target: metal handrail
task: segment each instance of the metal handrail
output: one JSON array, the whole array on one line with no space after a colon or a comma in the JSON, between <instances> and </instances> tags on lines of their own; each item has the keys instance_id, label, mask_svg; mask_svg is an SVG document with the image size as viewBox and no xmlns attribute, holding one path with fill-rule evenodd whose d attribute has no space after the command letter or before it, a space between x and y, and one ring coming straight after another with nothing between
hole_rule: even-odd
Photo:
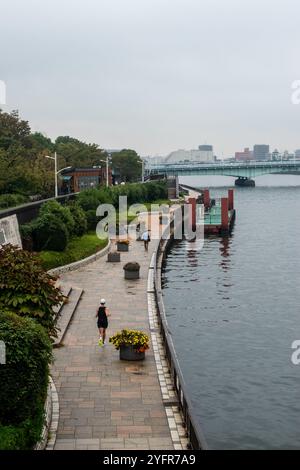
<instances>
[{"instance_id":1,"label":"metal handrail","mask_svg":"<svg viewBox=\"0 0 300 470\"><path fill-rule=\"evenodd\" d=\"M155 298L158 314L158 318L160 327L160 331L162 335L167 359L169 364L174 387L177 393L180 408L183 414L188 439L190 443L190 447L195 450L207 450L208 446L199 422L195 417L194 408L190 399L186 384L181 370L171 335L170 335L167 323L161 288L161 275L158 270L162 268L157 265L162 262L162 258L166 253L166 251L173 241L172 235L165 241L164 234L169 228L167 226L159 241L158 248L154 255L153 270L154 268L154 286ZM174 220L170 222L170 227L174 229Z\"/></svg>"}]
</instances>

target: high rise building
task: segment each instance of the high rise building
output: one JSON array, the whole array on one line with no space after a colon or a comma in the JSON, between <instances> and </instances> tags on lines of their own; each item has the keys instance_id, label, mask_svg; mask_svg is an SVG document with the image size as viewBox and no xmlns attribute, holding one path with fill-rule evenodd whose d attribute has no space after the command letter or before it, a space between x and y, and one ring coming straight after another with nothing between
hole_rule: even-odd
<instances>
[{"instance_id":1,"label":"high rise building","mask_svg":"<svg viewBox=\"0 0 300 470\"><path fill-rule=\"evenodd\" d=\"M300 158L300 149L296 149L298 150L295 150L295 156L296 158Z\"/></svg>"},{"instance_id":2,"label":"high rise building","mask_svg":"<svg viewBox=\"0 0 300 470\"><path fill-rule=\"evenodd\" d=\"M254 160L258 161L261 160L267 160L269 157L269 145L261 144L257 145L254 145L253 152Z\"/></svg>"}]
</instances>

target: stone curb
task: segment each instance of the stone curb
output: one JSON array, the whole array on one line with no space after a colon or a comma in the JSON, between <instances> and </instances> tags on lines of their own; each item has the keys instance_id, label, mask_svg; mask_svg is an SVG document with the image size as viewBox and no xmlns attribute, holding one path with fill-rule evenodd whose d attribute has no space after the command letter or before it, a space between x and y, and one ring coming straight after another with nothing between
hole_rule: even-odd
<instances>
[{"instance_id":1,"label":"stone curb","mask_svg":"<svg viewBox=\"0 0 300 470\"><path fill-rule=\"evenodd\" d=\"M111 245L110 239L107 245L107 246L98 252L88 257L78 261L56 268L49 270L48 272L50 275L57 276L63 273L76 270L95 261L99 258L105 255L110 249Z\"/></svg>"},{"instance_id":2,"label":"stone curb","mask_svg":"<svg viewBox=\"0 0 300 470\"><path fill-rule=\"evenodd\" d=\"M49 438L47 443L45 447L45 450L53 450L55 445L59 419L59 401L57 392L55 384L51 376L50 379L51 396L52 400L52 417L48 433Z\"/></svg>"},{"instance_id":3,"label":"stone curb","mask_svg":"<svg viewBox=\"0 0 300 470\"><path fill-rule=\"evenodd\" d=\"M47 392L47 396L44 409L45 413L45 422L43 427L40 441L35 445L34 450L43 450L46 448L49 432L51 426L53 409L52 395L51 386L51 377L49 377L49 382Z\"/></svg>"},{"instance_id":4,"label":"stone curb","mask_svg":"<svg viewBox=\"0 0 300 470\"><path fill-rule=\"evenodd\" d=\"M155 298L154 273L154 268L155 252L152 256L148 272L148 284L147 288L148 310L149 322L151 334L151 340L157 371L160 386L171 436L174 449L177 450L184 450L188 448L189 441L186 436L186 432L183 417L178 406L176 406L177 396L176 392L172 383L172 379L165 353L165 349L163 339L159 329L158 315Z\"/></svg>"}]
</instances>

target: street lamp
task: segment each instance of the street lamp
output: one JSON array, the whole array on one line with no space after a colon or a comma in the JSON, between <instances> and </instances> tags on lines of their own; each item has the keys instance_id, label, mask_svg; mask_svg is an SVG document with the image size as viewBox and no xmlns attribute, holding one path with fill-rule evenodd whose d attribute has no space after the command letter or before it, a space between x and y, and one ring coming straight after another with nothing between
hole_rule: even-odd
<instances>
[{"instance_id":1,"label":"street lamp","mask_svg":"<svg viewBox=\"0 0 300 470\"><path fill-rule=\"evenodd\" d=\"M106 187L110 186L109 185L109 159L110 155L108 154L106 158L106 160L100 160L98 161L106 163Z\"/></svg>"},{"instance_id":2,"label":"street lamp","mask_svg":"<svg viewBox=\"0 0 300 470\"><path fill-rule=\"evenodd\" d=\"M54 172L55 170L55 196L57 199L58 195L58 174L64 170L72 168L71 166L66 167L59 170L57 170L57 151L56 153L55 151L54 156L55 157L46 155L45 158L47 158L53 160L54 160L55 167Z\"/></svg>"}]
</instances>

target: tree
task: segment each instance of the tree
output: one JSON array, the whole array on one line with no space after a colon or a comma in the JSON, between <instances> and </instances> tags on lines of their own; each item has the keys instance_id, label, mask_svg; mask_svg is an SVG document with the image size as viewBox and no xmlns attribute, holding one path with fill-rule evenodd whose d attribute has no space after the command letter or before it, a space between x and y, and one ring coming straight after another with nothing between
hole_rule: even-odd
<instances>
[{"instance_id":1,"label":"tree","mask_svg":"<svg viewBox=\"0 0 300 470\"><path fill-rule=\"evenodd\" d=\"M79 167L98 165L105 155L102 150L97 144L89 144L82 142L77 139L67 136L61 136L56 139L55 144L55 148L59 156L63 157L66 165L70 166Z\"/></svg>"},{"instance_id":2,"label":"tree","mask_svg":"<svg viewBox=\"0 0 300 470\"><path fill-rule=\"evenodd\" d=\"M54 151L54 145L51 140L51 139L47 137L43 134L39 132L34 132L36 133L31 134L31 138L32 144L35 148L39 149L39 151L43 151L48 150L49 152L50 153Z\"/></svg>"},{"instance_id":3,"label":"tree","mask_svg":"<svg viewBox=\"0 0 300 470\"><path fill-rule=\"evenodd\" d=\"M112 166L118 175L119 174L121 180L125 182L130 182L138 180L140 178L142 169L142 161L136 152L136 151L128 149L123 149L123 150L112 155Z\"/></svg>"},{"instance_id":4,"label":"tree","mask_svg":"<svg viewBox=\"0 0 300 470\"><path fill-rule=\"evenodd\" d=\"M10 113L4 113L0 108L0 148L7 150L11 147L16 145L20 145L24 147L30 147L31 145L29 136L31 131L28 122L20 119L19 116L18 111L15 110Z\"/></svg>"}]
</instances>

